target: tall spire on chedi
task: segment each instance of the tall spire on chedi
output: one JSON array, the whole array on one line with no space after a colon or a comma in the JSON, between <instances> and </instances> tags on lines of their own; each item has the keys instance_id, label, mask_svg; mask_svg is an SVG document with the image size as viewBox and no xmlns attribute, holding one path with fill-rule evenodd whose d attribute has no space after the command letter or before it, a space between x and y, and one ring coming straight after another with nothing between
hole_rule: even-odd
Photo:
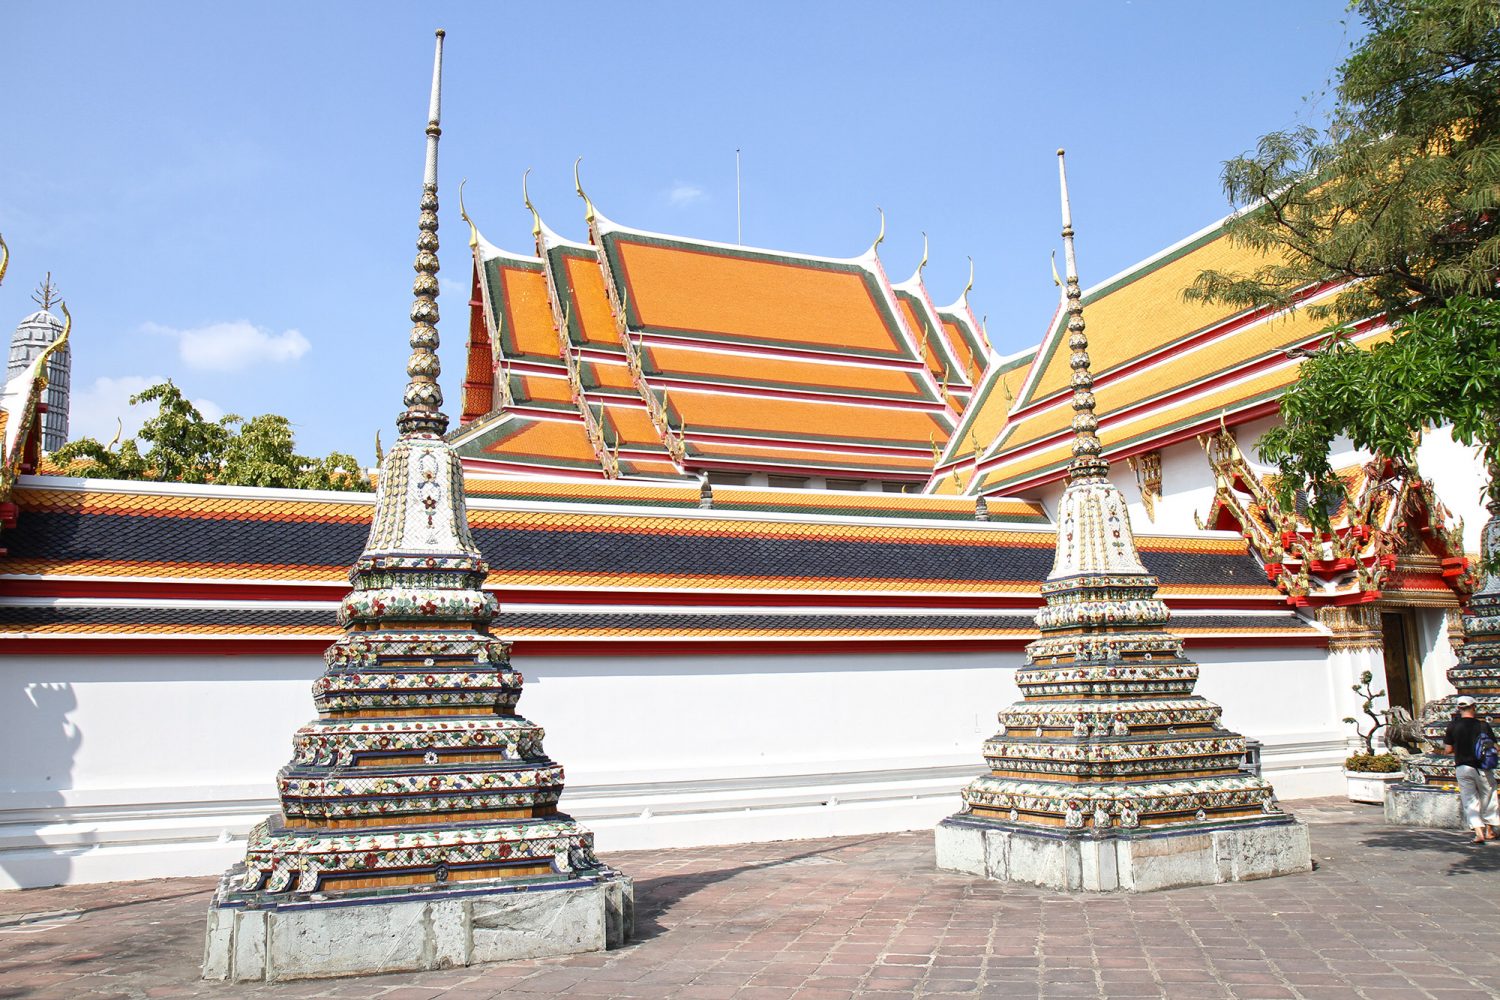
<instances>
[{"instance_id":1,"label":"tall spire on chedi","mask_svg":"<svg viewBox=\"0 0 1500 1000\"><path fill-rule=\"evenodd\" d=\"M250 832L244 861L227 872L210 908L204 978L245 980L301 978L429 968L604 949L628 936L630 883L594 858L593 835L557 809L564 769L543 754L543 729L515 713L523 678L509 664L509 645L488 633L498 605L481 587L488 571L468 528L461 463L442 436L446 424L437 377L437 157L443 31L438 31L429 119L404 409L398 417L399 439L382 460L369 539L349 575L353 586L338 611L344 632L325 653L326 670L312 686L319 717L293 735L293 758L276 776L281 809Z\"/></svg>"},{"instance_id":2,"label":"tall spire on chedi","mask_svg":"<svg viewBox=\"0 0 1500 1000\"><path fill-rule=\"evenodd\" d=\"M1193 694L1199 668L1184 656L1182 643L1165 630L1170 615L1135 547L1125 498L1109 479L1100 441L1063 155L1059 150L1074 437L1067 484L1058 504L1055 562L1040 591L1046 603L1035 618L1042 636L1027 646L1025 664L1015 675L1024 700L999 712L1000 729L982 748L990 770L963 789L964 810L938 824L936 840L939 867L1064 889L1143 890L1265 877L1311 869L1306 828L1280 809L1270 784L1241 769L1246 741L1220 726L1221 708Z\"/></svg>"}]
</instances>

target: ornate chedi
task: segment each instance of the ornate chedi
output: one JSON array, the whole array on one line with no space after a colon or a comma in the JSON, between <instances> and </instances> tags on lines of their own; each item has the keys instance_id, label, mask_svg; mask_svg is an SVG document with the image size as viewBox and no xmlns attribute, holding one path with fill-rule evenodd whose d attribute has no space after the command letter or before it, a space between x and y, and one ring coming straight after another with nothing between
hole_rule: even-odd
<instances>
[{"instance_id":1,"label":"ornate chedi","mask_svg":"<svg viewBox=\"0 0 1500 1000\"><path fill-rule=\"evenodd\" d=\"M1404 779L1387 790L1385 806L1387 821L1397 824L1461 828L1463 824L1459 806L1453 756L1440 753L1446 729L1455 712L1452 700L1460 694L1475 697L1478 716L1500 726L1500 573L1496 572L1495 561L1500 555L1500 498L1492 492L1488 508L1491 515L1482 532L1482 583L1470 599L1462 617L1462 640L1457 647L1457 663L1446 673L1456 692L1434 704L1421 720L1425 753L1406 759Z\"/></svg>"},{"instance_id":2,"label":"ornate chedi","mask_svg":"<svg viewBox=\"0 0 1500 1000\"><path fill-rule=\"evenodd\" d=\"M1241 769L1246 741L1219 726L1221 708L1193 694L1199 668L1183 656L1182 642L1164 631L1170 615L1135 548L1125 498L1110 482L1101 452L1063 161L1060 154L1075 436L1067 486L1059 502L1055 565L1041 588L1046 604L1035 619L1042 635L1027 647L1026 664L1015 677L1025 699L999 713L1000 729L983 747L990 770L963 789L964 810L941 823L936 832L939 867L1072 890L1141 890L1249 879L1311 869L1306 828L1280 809L1270 784Z\"/></svg>"},{"instance_id":3,"label":"ornate chedi","mask_svg":"<svg viewBox=\"0 0 1500 1000\"><path fill-rule=\"evenodd\" d=\"M210 909L205 978L282 979L464 965L474 962L599 950L629 934L629 881L596 860L591 834L558 809L564 769L543 754L543 729L515 713L523 678L509 664L508 645L488 633L498 605L481 587L488 570L469 532L460 461L445 440L437 351L438 238L436 167L442 37L439 30L422 198L405 408L398 418L399 440L383 458L369 539L349 575L353 586L338 612L345 633L325 652L326 670L312 688L319 718L294 734L292 760L276 776L281 810L251 831L244 862L226 873Z\"/></svg>"}]
</instances>

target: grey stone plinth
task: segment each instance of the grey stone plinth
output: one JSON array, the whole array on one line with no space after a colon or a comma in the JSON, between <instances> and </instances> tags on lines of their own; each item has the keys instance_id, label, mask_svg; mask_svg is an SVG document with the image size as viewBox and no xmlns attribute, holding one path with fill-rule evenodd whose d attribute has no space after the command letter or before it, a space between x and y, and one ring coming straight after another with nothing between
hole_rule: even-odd
<instances>
[{"instance_id":1,"label":"grey stone plinth","mask_svg":"<svg viewBox=\"0 0 1500 1000\"><path fill-rule=\"evenodd\" d=\"M1459 829L1464 827L1461 811L1459 794L1456 789L1403 781L1388 787L1384 807L1386 822L1393 825Z\"/></svg>"},{"instance_id":2,"label":"grey stone plinth","mask_svg":"<svg viewBox=\"0 0 1500 1000\"><path fill-rule=\"evenodd\" d=\"M1145 829L1104 833L1040 829L954 816L941 822L935 830L937 862L940 868L997 879L1073 891L1143 891L1248 880L1309 871L1312 867L1307 826L1289 817L1216 824L1199 824L1177 829Z\"/></svg>"},{"instance_id":3,"label":"grey stone plinth","mask_svg":"<svg viewBox=\"0 0 1500 1000\"><path fill-rule=\"evenodd\" d=\"M203 973L205 980L276 981L459 967L484 962L567 955L619 947L633 930L633 888L629 879L617 874L602 878L501 890L492 888L325 901L310 899L259 909L215 905L209 910Z\"/></svg>"}]
</instances>

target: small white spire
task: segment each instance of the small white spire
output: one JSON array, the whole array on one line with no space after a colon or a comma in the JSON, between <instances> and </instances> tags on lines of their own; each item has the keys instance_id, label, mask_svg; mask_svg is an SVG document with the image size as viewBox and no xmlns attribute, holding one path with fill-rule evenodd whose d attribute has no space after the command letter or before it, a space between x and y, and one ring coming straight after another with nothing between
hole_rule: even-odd
<instances>
[{"instance_id":1,"label":"small white spire","mask_svg":"<svg viewBox=\"0 0 1500 1000\"><path fill-rule=\"evenodd\" d=\"M426 164L423 184L436 187L437 182L437 166L438 140L440 135L442 55L445 33L444 29L436 29L435 52L428 124L427 129Z\"/></svg>"},{"instance_id":2,"label":"small white spire","mask_svg":"<svg viewBox=\"0 0 1500 1000\"><path fill-rule=\"evenodd\" d=\"M1078 281L1078 272L1074 244L1074 232L1071 221L1071 213L1065 166L1065 150L1060 148L1057 151L1059 165L1062 221L1063 222L1062 235L1064 241L1066 277L1071 281Z\"/></svg>"}]
</instances>

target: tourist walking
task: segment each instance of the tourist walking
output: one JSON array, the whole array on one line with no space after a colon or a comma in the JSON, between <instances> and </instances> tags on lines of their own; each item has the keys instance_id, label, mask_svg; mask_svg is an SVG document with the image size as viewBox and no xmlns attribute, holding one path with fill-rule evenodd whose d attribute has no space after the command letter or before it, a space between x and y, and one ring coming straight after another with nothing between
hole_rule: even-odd
<instances>
[{"instance_id":1,"label":"tourist walking","mask_svg":"<svg viewBox=\"0 0 1500 1000\"><path fill-rule=\"evenodd\" d=\"M1495 734L1489 722L1476 718L1477 702L1471 695L1460 695L1454 702L1459 714L1446 727L1444 753L1455 757L1455 773L1460 795L1460 803L1466 824L1473 830L1472 845L1495 839L1500 830L1500 803L1497 803L1495 773Z\"/></svg>"}]
</instances>

